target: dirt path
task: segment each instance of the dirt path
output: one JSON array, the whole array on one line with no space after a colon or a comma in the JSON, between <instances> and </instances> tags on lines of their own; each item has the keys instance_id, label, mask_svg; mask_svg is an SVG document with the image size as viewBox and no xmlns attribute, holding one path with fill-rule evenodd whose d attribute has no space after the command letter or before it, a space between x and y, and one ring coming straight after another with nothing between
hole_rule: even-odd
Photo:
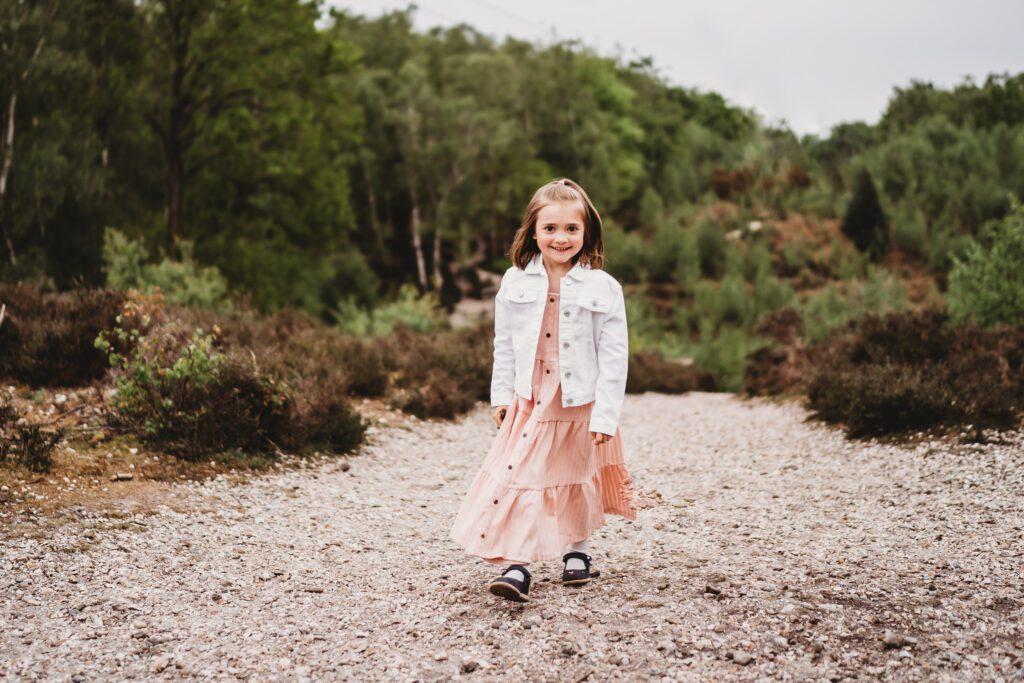
<instances>
[{"instance_id":1,"label":"dirt path","mask_svg":"<svg viewBox=\"0 0 1024 683\"><path fill-rule=\"evenodd\" d=\"M848 443L836 431L805 421L798 406L741 401L726 394L628 396L621 425L631 471L650 504L633 524L615 516L591 545L602 577L581 590L558 585L559 562L538 567L530 605L504 603L484 592L493 568L463 554L447 537L450 522L494 434L484 405L457 422L379 427L346 472L337 461L265 477L243 486L221 479L204 484L170 486L152 509L80 507L71 522L4 542L0 571L0 675L12 679L111 680L165 678L292 680L442 680L458 677L483 680L841 680L852 677L897 680L1024 680L1024 438L983 446L924 443L911 447Z\"/></svg>"}]
</instances>

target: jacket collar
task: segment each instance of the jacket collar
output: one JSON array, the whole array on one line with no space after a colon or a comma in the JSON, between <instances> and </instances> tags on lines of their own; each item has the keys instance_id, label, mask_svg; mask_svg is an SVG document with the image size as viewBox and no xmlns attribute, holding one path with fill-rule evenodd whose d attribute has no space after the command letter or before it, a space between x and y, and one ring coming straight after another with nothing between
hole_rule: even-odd
<instances>
[{"instance_id":1,"label":"jacket collar","mask_svg":"<svg viewBox=\"0 0 1024 683\"><path fill-rule=\"evenodd\" d=\"M527 265L524 272L527 274L535 275L544 274L545 271L542 260L542 255L538 252ZM577 281L582 281L585 277L585 271L590 269L589 264L583 264L578 262L568 271L567 275Z\"/></svg>"}]
</instances>

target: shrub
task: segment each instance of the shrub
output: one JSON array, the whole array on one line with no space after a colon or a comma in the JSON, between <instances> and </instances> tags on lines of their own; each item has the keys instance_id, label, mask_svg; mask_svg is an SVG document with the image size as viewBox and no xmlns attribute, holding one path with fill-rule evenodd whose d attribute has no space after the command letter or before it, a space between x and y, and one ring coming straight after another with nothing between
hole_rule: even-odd
<instances>
[{"instance_id":1,"label":"shrub","mask_svg":"<svg viewBox=\"0 0 1024 683\"><path fill-rule=\"evenodd\" d=\"M400 325L417 331L428 332L446 329L448 325L447 319L435 293L430 292L420 295L414 285L404 284L400 289L398 297L395 301L381 305L373 309L362 309L351 300L344 300L333 314L340 330L345 334L360 337L387 335Z\"/></svg>"},{"instance_id":2,"label":"shrub","mask_svg":"<svg viewBox=\"0 0 1024 683\"><path fill-rule=\"evenodd\" d=\"M1013 211L1004 220L987 223L983 232L983 242L972 242L963 259L955 258L949 284L949 306L956 320L973 317L983 325L1002 323L1018 326L1024 325L1024 206L1016 205Z\"/></svg>"},{"instance_id":3,"label":"shrub","mask_svg":"<svg viewBox=\"0 0 1024 683\"><path fill-rule=\"evenodd\" d=\"M868 254L873 258L877 258L887 251L889 243L888 223L878 198L874 183L867 170L861 170L857 177L853 195L849 204L842 223L842 231L854 244L859 250Z\"/></svg>"},{"instance_id":4,"label":"shrub","mask_svg":"<svg viewBox=\"0 0 1024 683\"><path fill-rule=\"evenodd\" d=\"M105 355L94 348L93 341L99 332L112 326L125 298L124 294L115 291L83 289L60 293L45 293L39 286L26 283L0 283L0 304L5 305L5 315L0 327L0 377L36 386L73 386L86 384L102 377L107 367Z\"/></svg>"},{"instance_id":5,"label":"shrub","mask_svg":"<svg viewBox=\"0 0 1024 683\"><path fill-rule=\"evenodd\" d=\"M869 315L829 343L808 385L809 404L823 420L845 424L851 436L875 435L938 426L1008 427L1015 424L1024 398L1024 330L1004 328L987 331L972 325L951 326L945 312L928 311L920 313L892 313L882 317Z\"/></svg>"},{"instance_id":6,"label":"shrub","mask_svg":"<svg viewBox=\"0 0 1024 683\"><path fill-rule=\"evenodd\" d=\"M661 353L654 351L632 353L630 356L626 389L627 393L641 393L649 391L673 394L679 394L694 390L707 391L715 391L716 383L713 374L692 364L685 364L665 358Z\"/></svg>"},{"instance_id":7,"label":"shrub","mask_svg":"<svg viewBox=\"0 0 1024 683\"><path fill-rule=\"evenodd\" d=\"M185 241L180 244L182 260L162 259L156 263L145 263L148 257L145 247L138 241L132 240L116 229L107 228L104 235L103 259L108 285L116 290L136 289L148 295L159 289L168 303L222 310L229 306L227 281L215 267L200 267L194 259L192 243Z\"/></svg>"},{"instance_id":8,"label":"shrub","mask_svg":"<svg viewBox=\"0 0 1024 683\"><path fill-rule=\"evenodd\" d=\"M4 398L0 398L0 462L4 465L24 468L37 473L49 472L52 466L52 452L65 435L64 430L24 422L14 406Z\"/></svg>"},{"instance_id":9,"label":"shrub","mask_svg":"<svg viewBox=\"0 0 1024 683\"><path fill-rule=\"evenodd\" d=\"M721 276L724 270L725 260L725 254L727 246L724 234L720 226L711 217L706 217L698 223L696 230L696 243L701 275L710 278L717 278Z\"/></svg>"},{"instance_id":10,"label":"shrub","mask_svg":"<svg viewBox=\"0 0 1024 683\"><path fill-rule=\"evenodd\" d=\"M393 335L382 339L392 380L391 404L421 417L452 417L468 410L478 401L489 399L493 345L493 328L486 323L479 326L446 331L432 335L425 334L406 328L398 328Z\"/></svg>"}]
</instances>

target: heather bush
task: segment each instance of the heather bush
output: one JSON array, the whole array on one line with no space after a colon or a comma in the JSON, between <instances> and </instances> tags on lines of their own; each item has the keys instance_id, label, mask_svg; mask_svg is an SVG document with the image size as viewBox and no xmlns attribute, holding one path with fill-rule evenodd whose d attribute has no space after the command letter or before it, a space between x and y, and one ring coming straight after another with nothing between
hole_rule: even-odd
<instances>
[{"instance_id":1,"label":"heather bush","mask_svg":"<svg viewBox=\"0 0 1024 683\"><path fill-rule=\"evenodd\" d=\"M0 396L0 464L10 467L24 468L32 472L41 473L49 472L52 466L52 452L63 438L65 431L59 428L51 427L25 422L13 405L4 397Z\"/></svg>"},{"instance_id":2,"label":"heather bush","mask_svg":"<svg viewBox=\"0 0 1024 683\"><path fill-rule=\"evenodd\" d=\"M6 309L0 327L0 377L34 386L76 386L90 383L102 377L106 370L106 358L92 344L99 332L112 326L125 297L123 293L110 290L82 289L59 293L44 292L39 286L28 283L0 283L0 303Z\"/></svg>"},{"instance_id":3,"label":"heather bush","mask_svg":"<svg viewBox=\"0 0 1024 683\"><path fill-rule=\"evenodd\" d=\"M950 325L947 313L935 310L918 313L891 313L883 317L869 315L829 341L807 386L810 405L823 420L844 424L851 436L875 435L940 426L1009 427L1015 425L1024 402L1024 330L1007 328L985 330L973 325Z\"/></svg>"},{"instance_id":4,"label":"heather bush","mask_svg":"<svg viewBox=\"0 0 1024 683\"><path fill-rule=\"evenodd\" d=\"M717 388L713 374L696 366L692 363L687 364L667 359L661 353L654 351L645 351L630 354L626 389L627 393L641 393L649 391L672 394L679 394L694 390L713 391Z\"/></svg>"},{"instance_id":5,"label":"heather bush","mask_svg":"<svg viewBox=\"0 0 1024 683\"><path fill-rule=\"evenodd\" d=\"M390 336L382 339L392 382L389 400L394 406L421 417L452 417L468 410L478 401L489 399L493 348L493 329L488 323L479 326L445 331L430 335L417 332L407 328L399 328Z\"/></svg>"}]
</instances>

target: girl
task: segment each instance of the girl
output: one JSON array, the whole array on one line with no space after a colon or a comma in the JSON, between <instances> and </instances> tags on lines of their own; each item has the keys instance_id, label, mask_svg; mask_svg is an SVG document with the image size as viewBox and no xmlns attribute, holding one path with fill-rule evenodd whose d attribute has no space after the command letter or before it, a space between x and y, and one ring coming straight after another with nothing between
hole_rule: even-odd
<instances>
[{"instance_id":1,"label":"girl","mask_svg":"<svg viewBox=\"0 0 1024 683\"><path fill-rule=\"evenodd\" d=\"M496 565L511 565L489 583L490 592L513 601L527 602L532 577L528 568L533 562L563 555L563 585L583 585L600 574L592 569L587 538L605 522L605 513L636 519L631 480L624 464L618 422L625 391L628 359L627 325L621 285L603 270L602 220L585 191L570 179L557 179L539 188L529 203L509 252L514 265L505 272L495 300L495 329L491 397L498 434L455 519L450 535L470 553Z\"/></svg>"}]
</instances>

